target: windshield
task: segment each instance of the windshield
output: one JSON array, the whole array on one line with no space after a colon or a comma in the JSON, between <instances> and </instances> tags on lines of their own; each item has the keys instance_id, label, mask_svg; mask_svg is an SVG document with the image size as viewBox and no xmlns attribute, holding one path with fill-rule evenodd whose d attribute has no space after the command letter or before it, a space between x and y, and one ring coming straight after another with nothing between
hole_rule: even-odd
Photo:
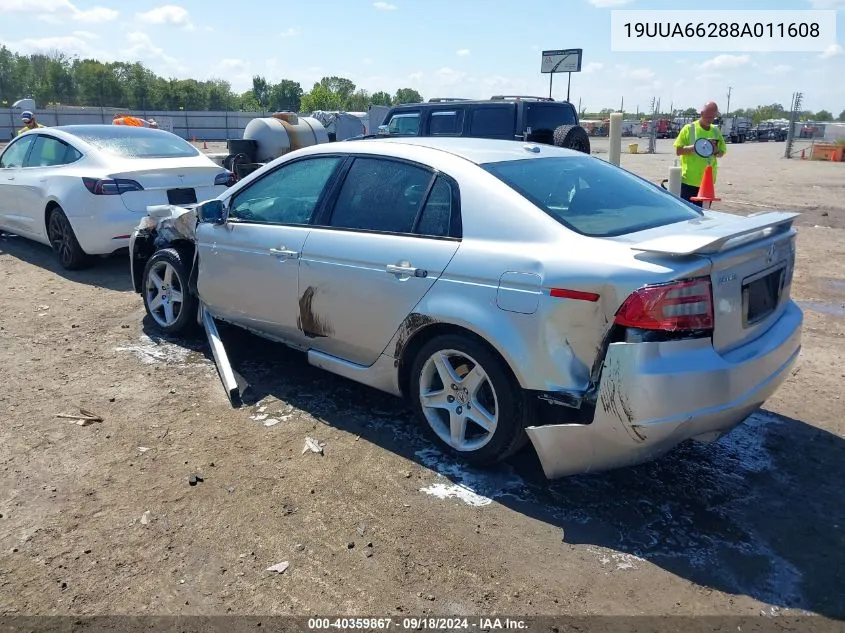
<instances>
[{"instance_id":1,"label":"windshield","mask_svg":"<svg viewBox=\"0 0 845 633\"><path fill-rule=\"evenodd\" d=\"M178 158L198 156L199 152L193 145L176 135L166 131L144 128L102 125L102 126L86 126L84 130L70 130L74 135L93 146L100 151L124 158Z\"/></svg>"},{"instance_id":2,"label":"windshield","mask_svg":"<svg viewBox=\"0 0 845 633\"><path fill-rule=\"evenodd\" d=\"M655 185L600 159L585 157L554 157L487 163L480 166L507 184L560 223L581 234L598 237L612 237L700 217L702 213L697 208Z\"/></svg>"}]
</instances>

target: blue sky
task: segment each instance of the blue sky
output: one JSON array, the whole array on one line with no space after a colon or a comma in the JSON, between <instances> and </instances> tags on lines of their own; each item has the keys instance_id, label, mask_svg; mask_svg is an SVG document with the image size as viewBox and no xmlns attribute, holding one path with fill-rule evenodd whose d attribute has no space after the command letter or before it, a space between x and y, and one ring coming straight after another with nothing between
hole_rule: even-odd
<instances>
[{"instance_id":1,"label":"blue sky","mask_svg":"<svg viewBox=\"0 0 845 633\"><path fill-rule=\"evenodd\" d=\"M806 109L827 109L838 115L845 107L845 51L843 47L845 0L712 0L706 5L664 0L437 0L323 0L319 2L271 2L267 0L219 3L215 0L176 0L168 2L101 2L82 0L0 0L0 42L18 52L60 50L68 54L110 60L140 61L163 76L227 79L238 92L250 87L252 74L263 74L270 82L286 78L299 81L307 92L323 75L344 75L369 92L414 87L427 99L435 96L488 97L495 93L548 95L548 75L539 74L543 49L584 48L582 72L572 75L571 101L593 111L605 107L646 110L653 96L659 98L664 108L698 106L712 98L725 110L728 87L732 86L730 109L778 102L788 107L793 91L803 91ZM627 53L610 51L610 17L612 9L763 9L837 9L837 43L824 52L761 53L729 52L695 53ZM566 98L566 74L554 76L554 98Z\"/></svg>"}]
</instances>

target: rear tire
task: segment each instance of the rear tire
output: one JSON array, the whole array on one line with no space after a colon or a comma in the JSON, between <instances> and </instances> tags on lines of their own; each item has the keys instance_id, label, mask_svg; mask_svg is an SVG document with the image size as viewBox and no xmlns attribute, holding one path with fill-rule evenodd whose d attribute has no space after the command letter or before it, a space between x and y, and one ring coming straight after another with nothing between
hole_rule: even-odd
<instances>
[{"instance_id":1,"label":"rear tire","mask_svg":"<svg viewBox=\"0 0 845 633\"><path fill-rule=\"evenodd\" d=\"M552 143L556 146L574 150L589 154L591 153L591 149L589 136L584 128L578 125L562 125L555 129Z\"/></svg>"},{"instance_id":2,"label":"rear tire","mask_svg":"<svg viewBox=\"0 0 845 633\"><path fill-rule=\"evenodd\" d=\"M146 312L160 330L168 334L175 334L187 332L197 326L198 299L190 292L189 281L189 268L182 254L175 248L170 247L159 250L148 260L143 274L142 285L142 296Z\"/></svg>"},{"instance_id":3,"label":"rear tire","mask_svg":"<svg viewBox=\"0 0 845 633\"><path fill-rule=\"evenodd\" d=\"M66 270L77 270L85 268L91 265L91 257L81 248L70 223L62 209L58 206L51 210L47 218L47 235L54 253L60 266Z\"/></svg>"},{"instance_id":4,"label":"rear tire","mask_svg":"<svg viewBox=\"0 0 845 633\"><path fill-rule=\"evenodd\" d=\"M525 429L530 424L531 414L526 395L503 362L483 344L471 338L450 334L435 337L421 348L414 359L410 374L409 394L412 406L425 432L446 452L471 464L482 466L491 465L506 459L524 446L528 438Z\"/></svg>"}]
</instances>

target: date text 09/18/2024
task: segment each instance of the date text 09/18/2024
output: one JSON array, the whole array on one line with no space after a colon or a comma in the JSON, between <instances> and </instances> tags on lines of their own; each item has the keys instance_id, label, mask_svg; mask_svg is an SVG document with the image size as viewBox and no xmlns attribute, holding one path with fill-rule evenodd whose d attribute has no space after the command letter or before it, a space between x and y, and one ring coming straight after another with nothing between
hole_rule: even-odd
<instances>
[{"instance_id":1,"label":"date text 09/18/2024","mask_svg":"<svg viewBox=\"0 0 845 633\"><path fill-rule=\"evenodd\" d=\"M518 630L529 628L527 622L521 619L492 617L407 617L399 618L383 617L361 618L357 617L343 618L322 618L317 617L308 619L308 630L389 630L393 628L404 630L460 630L469 631Z\"/></svg>"}]
</instances>

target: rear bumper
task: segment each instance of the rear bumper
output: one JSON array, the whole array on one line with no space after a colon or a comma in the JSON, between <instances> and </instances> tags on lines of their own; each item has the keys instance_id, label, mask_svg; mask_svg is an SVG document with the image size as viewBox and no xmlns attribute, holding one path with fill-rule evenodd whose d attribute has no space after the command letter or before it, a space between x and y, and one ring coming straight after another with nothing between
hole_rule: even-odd
<instances>
[{"instance_id":1,"label":"rear bumper","mask_svg":"<svg viewBox=\"0 0 845 633\"><path fill-rule=\"evenodd\" d=\"M122 248L128 248L131 235L140 222L142 215L122 209L105 211L92 216L74 216L68 218L80 245L85 252L90 255L105 255L110 254Z\"/></svg>"},{"instance_id":2,"label":"rear bumper","mask_svg":"<svg viewBox=\"0 0 845 633\"><path fill-rule=\"evenodd\" d=\"M724 355L717 354L709 339L656 343L614 343L609 346L598 395L594 420L589 426L568 424L528 427L527 432L549 479L580 473L588 473L646 462L660 456L688 439L714 440L734 428L762 405L787 378L800 353L804 313L790 300L779 320L761 337Z\"/></svg>"}]
</instances>

